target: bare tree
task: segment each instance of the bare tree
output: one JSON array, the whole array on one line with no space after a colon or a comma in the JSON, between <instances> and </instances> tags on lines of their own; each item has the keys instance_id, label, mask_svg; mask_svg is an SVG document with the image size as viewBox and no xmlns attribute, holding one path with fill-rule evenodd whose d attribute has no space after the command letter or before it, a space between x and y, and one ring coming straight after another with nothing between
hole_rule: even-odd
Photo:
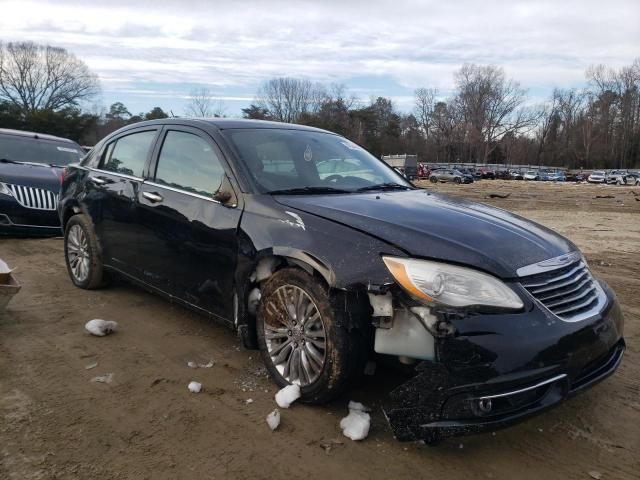
<instances>
[{"instance_id":1,"label":"bare tree","mask_svg":"<svg viewBox=\"0 0 640 480\"><path fill-rule=\"evenodd\" d=\"M294 123L300 120L304 115L317 112L326 95L324 89L321 85L312 83L308 80L297 79L285 77L271 79L265 82L258 92L256 100L258 105L268 111L273 120L290 123Z\"/></svg>"},{"instance_id":2,"label":"bare tree","mask_svg":"<svg viewBox=\"0 0 640 480\"><path fill-rule=\"evenodd\" d=\"M216 98L208 88L199 88L191 91L189 96L190 100L185 109L185 115L192 117L208 118L215 117L221 117L225 116L226 110L226 106L222 100Z\"/></svg>"},{"instance_id":3,"label":"bare tree","mask_svg":"<svg viewBox=\"0 0 640 480\"><path fill-rule=\"evenodd\" d=\"M536 162L539 166L542 155L548 145L550 136L552 132L557 126L559 122L559 114L561 98L561 92L556 89L553 93L551 100L543 105L539 107L539 124L536 133L538 144L536 155Z\"/></svg>"},{"instance_id":4,"label":"bare tree","mask_svg":"<svg viewBox=\"0 0 640 480\"><path fill-rule=\"evenodd\" d=\"M425 138L428 138L433 125L433 117L438 93L437 89L427 88L419 88L414 91L415 101L414 113L419 126L423 132Z\"/></svg>"},{"instance_id":5,"label":"bare tree","mask_svg":"<svg viewBox=\"0 0 640 480\"><path fill-rule=\"evenodd\" d=\"M37 45L31 42L21 42L4 44L0 42L0 98L31 113L41 110L58 110L63 108L77 106L80 102L94 97L99 91L99 83L96 75L91 72L86 64L64 49L50 46Z\"/></svg>"},{"instance_id":6,"label":"bare tree","mask_svg":"<svg viewBox=\"0 0 640 480\"><path fill-rule=\"evenodd\" d=\"M464 64L455 76L458 91L456 96L455 103L460 110L468 128L468 136L476 141L477 154L485 161L503 136L510 134L516 135L527 131L535 126L538 116L536 110L525 107L526 91L520 87L519 83L511 79L507 79L503 69L493 66L479 66L471 64Z\"/></svg>"}]
</instances>

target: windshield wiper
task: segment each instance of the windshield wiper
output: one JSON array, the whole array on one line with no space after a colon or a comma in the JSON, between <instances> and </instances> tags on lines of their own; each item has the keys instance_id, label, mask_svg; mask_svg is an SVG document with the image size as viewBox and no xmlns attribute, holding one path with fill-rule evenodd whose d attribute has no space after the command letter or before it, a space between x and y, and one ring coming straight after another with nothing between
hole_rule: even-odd
<instances>
[{"instance_id":1,"label":"windshield wiper","mask_svg":"<svg viewBox=\"0 0 640 480\"><path fill-rule=\"evenodd\" d=\"M391 182L376 184L363 187L357 189L356 192L361 192L377 190L407 190L412 189L411 187Z\"/></svg>"},{"instance_id":2,"label":"windshield wiper","mask_svg":"<svg viewBox=\"0 0 640 480\"><path fill-rule=\"evenodd\" d=\"M289 195L317 194L329 194L352 193L348 190L340 189L332 187L324 186L309 186L305 187L299 187L284 189L274 190L267 193L274 195L280 194Z\"/></svg>"}]
</instances>

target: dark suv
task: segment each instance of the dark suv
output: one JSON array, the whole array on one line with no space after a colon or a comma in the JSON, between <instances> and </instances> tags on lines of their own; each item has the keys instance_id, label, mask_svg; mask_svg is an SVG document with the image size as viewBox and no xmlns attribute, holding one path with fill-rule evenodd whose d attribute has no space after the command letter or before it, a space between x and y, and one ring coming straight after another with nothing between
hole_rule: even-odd
<instances>
[{"instance_id":1,"label":"dark suv","mask_svg":"<svg viewBox=\"0 0 640 480\"><path fill-rule=\"evenodd\" d=\"M34 234L57 235L61 233L59 219L57 213L57 204L63 168L70 163L78 162L84 153L81 147L71 140L38 133L4 129L0 129L0 234Z\"/></svg>"},{"instance_id":2,"label":"dark suv","mask_svg":"<svg viewBox=\"0 0 640 480\"><path fill-rule=\"evenodd\" d=\"M246 347L259 348L266 366L277 385L300 384L304 402L325 402L342 392L375 353L396 361L405 382L390 392L383 408L397 438L428 440L502 427L543 410L610 375L620 363L624 349L622 313L612 290L592 275L577 246L551 230L505 211L415 188L391 168L346 138L314 128L261 121L164 119L128 126L102 140L82 162L67 169L58 210L65 230L65 256L72 283L86 290L104 285L107 275L116 273L166 297L217 318L238 331Z\"/></svg>"}]
</instances>

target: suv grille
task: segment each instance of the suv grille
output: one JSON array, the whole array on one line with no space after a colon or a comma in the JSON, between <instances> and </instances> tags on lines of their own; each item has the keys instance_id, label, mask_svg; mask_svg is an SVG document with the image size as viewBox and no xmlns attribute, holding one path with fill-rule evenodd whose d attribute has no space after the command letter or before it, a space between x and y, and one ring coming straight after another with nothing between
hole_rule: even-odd
<instances>
[{"instance_id":1,"label":"suv grille","mask_svg":"<svg viewBox=\"0 0 640 480\"><path fill-rule=\"evenodd\" d=\"M58 198L56 194L48 190L37 188L18 185L8 185L14 197L22 207L40 210L56 210Z\"/></svg>"},{"instance_id":2,"label":"suv grille","mask_svg":"<svg viewBox=\"0 0 640 480\"><path fill-rule=\"evenodd\" d=\"M580 261L571 265L547 272L523 278L521 282L528 292L550 311L560 318L566 321L578 321L594 313L595 309L601 304L603 293L584 262Z\"/></svg>"}]
</instances>

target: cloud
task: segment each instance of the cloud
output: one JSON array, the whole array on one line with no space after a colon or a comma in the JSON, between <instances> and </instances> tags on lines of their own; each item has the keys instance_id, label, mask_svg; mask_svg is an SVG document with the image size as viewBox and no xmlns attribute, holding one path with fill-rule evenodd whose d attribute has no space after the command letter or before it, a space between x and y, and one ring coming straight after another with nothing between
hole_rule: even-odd
<instances>
[{"instance_id":1,"label":"cloud","mask_svg":"<svg viewBox=\"0 0 640 480\"><path fill-rule=\"evenodd\" d=\"M605 3L596 0L534 1L465 0L456 2L391 0L373 2L328 0L323 2L246 0L242 1L136 1L111 0L106 7L73 0L52 1L4 1L0 27L0 40L30 40L64 46L82 58L99 74L106 92L134 90L145 84L149 91L187 93L186 85L203 84L225 92L226 96L243 98L263 80L276 76L292 76L327 82L343 82L348 85L354 77L367 79L365 88L375 89L377 83L392 79L395 91L379 92L402 99L418 86L433 86L445 91L452 88L453 72L464 62L499 65L526 87L537 89L579 85L584 81L584 71L590 64L604 63L617 68L640 56L639 1L611 0Z\"/></svg>"}]
</instances>

